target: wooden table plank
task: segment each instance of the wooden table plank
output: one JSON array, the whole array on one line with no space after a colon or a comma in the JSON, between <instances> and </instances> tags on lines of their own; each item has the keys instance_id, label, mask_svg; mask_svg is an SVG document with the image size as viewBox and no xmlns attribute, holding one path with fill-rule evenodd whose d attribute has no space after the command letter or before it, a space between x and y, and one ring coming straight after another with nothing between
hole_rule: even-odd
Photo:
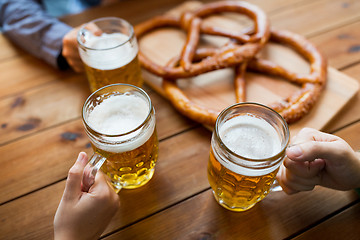
<instances>
[{"instance_id":1,"label":"wooden table plank","mask_svg":"<svg viewBox=\"0 0 360 240\"><path fill-rule=\"evenodd\" d=\"M358 202L357 204L345 210L332 218L302 234L293 239L332 239L336 238L337 239L358 240L360 236L360 223L359 219L360 213L360 203Z\"/></svg>"},{"instance_id":2,"label":"wooden table plank","mask_svg":"<svg viewBox=\"0 0 360 240\"><path fill-rule=\"evenodd\" d=\"M354 79L355 79L360 83L360 64L358 64L360 57L360 35L358 30L360 26L360 20L358 22L344 26L311 38L310 39L314 44L318 46L328 60L329 65L336 68L341 69L347 66L351 66L341 71ZM351 123L360 119L360 108L354 106L358 106L360 93L358 92L342 111L340 111L334 119L328 123L323 131L332 132L341 127Z\"/></svg>"},{"instance_id":3,"label":"wooden table plank","mask_svg":"<svg viewBox=\"0 0 360 240\"><path fill-rule=\"evenodd\" d=\"M0 203L4 202L57 181L66 177L68 170L73 163L80 151L85 151L91 154L88 137L85 134L82 122L80 118L80 105L84 101L76 102L78 98L68 100L74 109L71 114L67 114L67 118L58 120L61 125L55 126L57 122L51 121L52 127L48 129L37 129L38 133L29 134L28 136L0 147L0 156L7 156L0 158L0 177L0 184L1 188ZM195 123L190 121L179 114L165 101L159 96L154 93L150 95L156 110L157 129L158 135L160 140L166 138L195 126ZM42 111L47 114L41 119L54 117L54 112ZM61 109L70 109L67 103L55 108L61 111ZM51 100L49 108L54 107ZM20 173L21 177L14 173ZM58 116L63 116L60 112ZM11 122L16 122L13 118ZM10 130L8 133L14 132ZM5 134L0 136L6 136Z\"/></svg>"},{"instance_id":4,"label":"wooden table plank","mask_svg":"<svg viewBox=\"0 0 360 240\"><path fill-rule=\"evenodd\" d=\"M294 0L290 1L284 0L274 0L270 1L258 0L250 0L252 1L247 1L258 6L269 15L271 15L279 11L284 11L285 9L294 8L300 5L308 4L306 3L314 0Z\"/></svg>"},{"instance_id":5,"label":"wooden table plank","mask_svg":"<svg viewBox=\"0 0 360 240\"><path fill-rule=\"evenodd\" d=\"M309 40L319 47L322 52L327 59L329 65L337 69L341 69L345 67L354 63L358 62L360 58L360 33L358 30L360 27L360 20L354 23L344 26L311 38Z\"/></svg>"},{"instance_id":6,"label":"wooden table plank","mask_svg":"<svg viewBox=\"0 0 360 240\"><path fill-rule=\"evenodd\" d=\"M65 181L58 183L34 193L18 199L0 207L0 239L5 239L9 240L14 239L26 239L30 240L45 239L53 239L53 220L56 210L61 198L63 190L65 186Z\"/></svg>"},{"instance_id":7,"label":"wooden table plank","mask_svg":"<svg viewBox=\"0 0 360 240\"><path fill-rule=\"evenodd\" d=\"M17 94L19 94L27 90L35 88L47 83L51 82L55 80L60 80L72 73L70 72L61 72L40 60L28 55L22 55L24 56L19 56L9 59L6 61L0 61L0 83L2 87L0 89L0 99Z\"/></svg>"},{"instance_id":8,"label":"wooden table plank","mask_svg":"<svg viewBox=\"0 0 360 240\"><path fill-rule=\"evenodd\" d=\"M164 13L185 2L184 0L174 0L170 1L166 0L146 1L141 1L141 5L137 1L126 0L109 6L98 7L84 11L80 14L62 17L61 20L72 26L78 26L88 21L105 16L115 16L123 18L130 22L132 24L137 24L150 18ZM295 0L291 1L283 0L272 0L271 2L262 0L252 0L251 3L257 5L267 13L272 14L280 10L289 9L305 4L309 2L313 2L313 0ZM217 0L202 0L197 2L204 3L214 2Z\"/></svg>"},{"instance_id":9,"label":"wooden table plank","mask_svg":"<svg viewBox=\"0 0 360 240\"><path fill-rule=\"evenodd\" d=\"M206 168L210 144L210 131L200 127L160 142L159 153L159 157L153 179L147 184L141 188L132 190L123 190L119 193L121 205L120 209L109 225L105 233L111 232L162 210L202 191L209 188L206 173ZM52 233L52 219L64 188L64 180L60 183L54 184L40 190L1 205L0 210L0 239L21 239L25 236L35 236L39 239L47 239ZM59 163L60 159L53 160L48 158L49 163L46 169L49 170L49 164L53 170L58 166L62 168L58 171L63 171L65 165L71 164L76 160L70 155L74 153L65 146L64 152L55 151L55 154L62 154L67 157L62 159L68 163ZM75 145L74 149L84 144L80 137L79 142L75 144L71 142L64 142L63 145ZM35 224L39 217L41 221ZM24 187L19 184L18 188ZM48 143L51 149L52 144ZM70 153L65 154L66 150ZM49 174L54 171L48 171ZM77 126L69 126L70 131L71 127Z\"/></svg>"},{"instance_id":10,"label":"wooden table plank","mask_svg":"<svg viewBox=\"0 0 360 240\"><path fill-rule=\"evenodd\" d=\"M27 54L26 53L18 48L2 34L0 34L0 44L2 47L0 54L0 62L4 61L8 61L9 59L23 55Z\"/></svg>"},{"instance_id":11,"label":"wooden table plank","mask_svg":"<svg viewBox=\"0 0 360 240\"><path fill-rule=\"evenodd\" d=\"M309 1L300 5L300 4L293 8L288 8L283 11L277 13L270 16L272 26L277 28L286 29L305 36L310 37L335 28L360 20L360 1L353 0L344 2L343 0L321 0L317 1Z\"/></svg>"},{"instance_id":12,"label":"wooden table plank","mask_svg":"<svg viewBox=\"0 0 360 240\"><path fill-rule=\"evenodd\" d=\"M355 225L344 225L350 220L355 219L359 212L359 198L353 191L341 192L318 187L315 191L288 196L283 193L274 193L246 213L233 213L222 208L213 199L206 176L206 167L210 142L210 132L181 116L160 96L150 90L150 96L156 108L158 132L160 139L160 155L154 178L142 188L135 190L124 190L120 192L121 208L103 234L112 234L106 239L137 239L141 238L154 239L236 239L240 237L254 239L278 239L297 235L305 231L304 237L318 236L330 226L340 226L344 233L352 231ZM0 239L53 239L52 221L64 188L65 178L79 151L84 150L90 154L89 142L83 131L80 115L81 106L89 93L84 75L77 75L71 72L59 72L8 44L4 38L0 38L0 46L10 46L0 54L0 83L3 87L0 91L0 152L0 177L1 190L0 203ZM310 37L327 55L331 64L340 67L352 65L360 61L356 46L357 33L360 5L359 1L323 0L270 1L262 0L253 0L269 14L274 26L290 29ZM130 1L124 0L115 5L91 9L82 14L65 17L65 21L76 26L96 17L109 16L120 16L135 24L166 11L183 2L179 0ZM358 94L327 127L332 131L359 119ZM348 141L354 149L360 149L360 121L335 133ZM359 64L343 71L359 80L360 71ZM306 233L309 227L321 223ZM351 204L358 204L344 211ZM341 214L330 218L336 212ZM348 52L352 46L355 51Z\"/></svg>"},{"instance_id":13,"label":"wooden table plank","mask_svg":"<svg viewBox=\"0 0 360 240\"><path fill-rule=\"evenodd\" d=\"M208 187L205 171L198 171L206 168L209 138L209 131L199 128L196 132L192 131L181 135L181 138L175 137L160 143L160 157L153 180L143 188L133 191L121 191L120 195L122 207L110 225L106 232L110 232L128 224L165 208L180 200L192 195ZM345 193L325 189L307 193L303 193L292 196L286 196L282 193L275 193L271 195L256 208L261 210L248 211L257 213L245 214L244 218L237 216L244 216L239 214L229 218L234 222L256 222L258 218L272 219L271 222L284 223L287 221L281 219L292 219L289 223L280 229L274 229L271 224L272 231L279 231L275 237L282 237L290 228L292 232L296 232L305 227L312 221L324 217L329 214L328 210L334 208L338 209L355 200L357 196L350 192ZM64 190L56 184L3 205L0 209L1 222L6 222L1 227L13 234L5 237L36 236L47 237L52 231L52 225L51 220L61 193L57 193L58 198L48 197L52 192L62 192ZM206 192L189 200L195 202L186 203L185 207L181 204L169 212L170 216L164 213L159 214L160 218L150 223L146 220L120 233L125 239L133 234L134 228L147 234L155 234L155 239L163 234L173 234L168 232L174 230L174 238L178 234L190 233L195 230L186 228L183 233L178 233L174 227L166 225L160 229L155 230L143 229L143 224L157 225L157 221L168 223L163 219L172 219L172 214L179 214L178 210L186 213L183 218L184 222L180 222L181 219L177 218L176 223L171 223L172 226L184 225L191 218L194 225L198 224L205 227L207 232L214 226L207 226L215 220L208 215L207 210L216 211L216 219L219 215L223 221L227 221L228 211L217 205L212 198L210 191ZM34 212L38 212L37 208L31 208L31 202L41 202L42 198L47 198L46 205L42 206L42 218L46 219L46 224L32 225L33 221L39 216ZM29 202L27 210L23 212L16 225L12 225L12 221L5 220L14 216L6 214L14 209L20 209ZM352 137L349 132L356 136L360 136L353 128L348 131L343 130L338 136L346 136L355 142L348 142L353 145L360 142ZM273 216L277 211L282 214L283 210L281 206L287 206L291 211L279 218ZM261 229L253 233L245 231L246 236L255 237L259 234L265 234ZM236 234L225 228L217 234ZM193 139L199 146L194 145L185 139ZM154 231L161 231L161 229L168 229L168 231L152 233ZM194 232L195 236L204 232L200 231ZM14 231L21 226L22 231ZM301 203L306 206L292 204ZM197 211L205 208L204 212ZM356 127L360 130L360 123ZM182 154L189 153L188 157ZM315 201L310 204L306 201ZM120 236L115 234L114 239ZM265 218L262 214L268 214ZM122 235L125 231L126 236ZM182 195L178 195L180 191Z\"/></svg>"},{"instance_id":14,"label":"wooden table plank","mask_svg":"<svg viewBox=\"0 0 360 240\"><path fill-rule=\"evenodd\" d=\"M339 131L335 132L336 135L342 138L349 143L350 146L355 150L360 150L360 121L358 122L353 124Z\"/></svg>"},{"instance_id":15,"label":"wooden table plank","mask_svg":"<svg viewBox=\"0 0 360 240\"><path fill-rule=\"evenodd\" d=\"M0 109L3 109L0 113L0 145L42 130L53 127L64 122L80 118L82 106L85 100L90 94L86 79L83 75L76 75L59 81L55 81L30 91L0 100ZM156 114L159 118L161 126L160 131L164 133L161 137L165 137L188 128L195 124L181 116L165 101L159 96L153 93L147 88L156 110Z\"/></svg>"},{"instance_id":16,"label":"wooden table plank","mask_svg":"<svg viewBox=\"0 0 360 240\"><path fill-rule=\"evenodd\" d=\"M347 104L327 125L324 129L324 131L328 132L332 132L338 129L356 121L360 121L360 92L358 92ZM360 64L358 64L343 71L343 73L358 80L360 84Z\"/></svg>"},{"instance_id":17,"label":"wooden table plank","mask_svg":"<svg viewBox=\"0 0 360 240\"><path fill-rule=\"evenodd\" d=\"M59 81L54 81L41 87L35 89L16 96L11 97L0 100L0 109L3 109L0 113L0 119L2 119L2 127L0 130L0 145L16 139L70 120L79 118L82 106L85 100L90 93L85 79L83 76L77 75L77 76Z\"/></svg>"},{"instance_id":18,"label":"wooden table plank","mask_svg":"<svg viewBox=\"0 0 360 240\"><path fill-rule=\"evenodd\" d=\"M130 239L132 235L141 232L147 236L154 236L153 240L165 237L176 237L180 234L196 234L209 233L218 236L229 236L229 234L244 234L252 239L272 231L269 237L280 238L298 231L304 228L313 221L325 217L332 210L341 208L354 201L359 197L352 192L339 192L321 188L316 191L287 196L283 193L274 193L270 195L253 209L243 214L230 212L217 205L209 190L182 203L168 209L117 234L113 235L110 239L117 239L120 235L124 239ZM121 208L104 234L111 232L164 209L203 190L208 188L206 169L210 132L201 128L166 140L160 143L160 156L154 177L149 183L142 188L136 190L120 191ZM52 234L52 218L63 189L63 181L15 200L1 206L0 211L0 222L4 222L0 229L5 239L20 238L24 236L46 238ZM231 225L231 222L236 223L243 222L260 223L257 230L249 229L249 224ZM13 209L22 209L25 204L27 206L26 211L22 211L19 217L19 212ZM41 223L34 226L33 222L41 216ZM265 224L259 219L266 219L275 224ZM212 222L219 218L221 224L214 226ZM36 202L42 209L39 214L38 207L31 207ZM178 216L173 222L168 219L174 219L173 214ZM203 226L204 229L199 229L195 226ZM41 199L47 199L46 204ZM178 225L186 227L179 229ZM173 146L180 146L174 150ZM15 231L21 227L22 231ZM14 212L12 216L7 213ZM205 171L197 171L201 168ZM5 219L12 219L10 222ZM16 224L12 223L16 219ZM229 229L237 229L233 231Z\"/></svg>"},{"instance_id":19,"label":"wooden table plank","mask_svg":"<svg viewBox=\"0 0 360 240\"><path fill-rule=\"evenodd\" d=\"M159 15L180 4L184 2L183 0L170 0L172 1L165 0L147 1L143 1L139 2L130 0L126 0L115 4L107 6L96 7L92 9L87 10L79 14L61 17L60 19L64 22L72 26L79 26L88 21L98 18L107 16L111 16L120 17L126 20L132 24L136 24L157 15Z\"/></svg>"},{"instance_id":20,"label":"wooden table plank","mask_svg":"<svg viewBox=\"0 0 360 240\"><path fill-rule=\"evenodd\" d=\"M88 138L84 132L81 120L77 120L39 133L4 146L0 148L0 156L6 155L6 158L1 158L0 163L2 167L0 169L0 184L1 188L0 203L10 200L22 195L53 183L62 179L66 178L68 171L75 161L79 152L84 151L90 154L92 153Z\"/></svg>"},{"instance_id":21,"label":"wooden table plank","mask_svg":"<svg viewBox=\"0 0 360 240\"><path fill-rule=\"evenodd\" d=\"M177 205L126 228L106 238L106 240L115 239L185 239L283 239L295 233L304 229L311 224L325 217L330 214L335 210L339 209L356 200L359 197L353 192L342 192L321 188L309 192L305 192L290 196L286 196L283 192L272 193L266 198L251 209L245 212L239 213L232 212L223 208L215 201L211 191L209 190Z\"/></svg>"}]
</instances>

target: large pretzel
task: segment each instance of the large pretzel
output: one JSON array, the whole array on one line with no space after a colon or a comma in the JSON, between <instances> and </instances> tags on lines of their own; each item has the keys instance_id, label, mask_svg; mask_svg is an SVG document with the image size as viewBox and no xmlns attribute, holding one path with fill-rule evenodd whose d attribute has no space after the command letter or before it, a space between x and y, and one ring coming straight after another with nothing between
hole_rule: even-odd
<instances>
[{"instance_id":1,"label":"large pretzel","mask_svg":"<svg viewBox=\"0 0 360 240\"><path fill-rule=\"evenodd\" d=\"M224 1L222 2L217 2L205 5L195 12L186 12L179 17L167 16L158 16L143 23L135 26L135 33L138 40L147 33L156 29L166 27L173 27L180 28L188 33L186 43L182 51L180 65L176 66L161 66L150 60L139 49L139 59L143 67L152 73L163 77L176 79L177 78L186 78L196 76L200 74L223 68L232 67L251 59L260 51L263 45L267 42L270 35L269 22L266 15L261 9L256 6L246 2L232 1ZM250 35L245 34L241 32L238 33L228 32L212 27L202 26L201 19L215 13L220 13L222 12L235 12L243 14L254 20L254 33ZM201 33L203 34L218 35L235 39L241 44L236 44L226 45L217 50L215 54L203 59L199 62L193 63L194 52L197 47Z\"/></svg>"},{"instance_id":2,"label":"large pretzel","mask_svg":"<svg viewBox=\"0 0 360 240\"><path fill-rule=\"evenodd\" d=\"M301 36L285 30L271 30L271 41L287 45L296 51L310 62L310 74L306 75L291 72L276 64L267 60L255 58L247 63L240 64L236 68L236 76L235 80L236 96L237 101L241 102L245 101L245 79L244 77L246 68L252 70L284 78L294 83L301 85L301 88L290 96L280 101L269 105L274 109L281 114L288 123L292 123L303 117L312 107L318 98L322 89L325 85L326 79L326 61L314 45L310 42ZM163 88L168 98L171 102L181 113L190 118L203 124L213 126L220 111L203 106L198 105L193 102L177 87L176 82L163 78ZM200 49L194 54L199 58L213 55L216 50L210 49ZM174 65L178 62L173 60L170 64Z\"/></svg>"},{"instance_id":3,"label":"large pretzel","mask_svg":"<svg viewBox=\"0 0 360 240\"><path fill-rule=\"evenodd\" d=\"M149 71L163 78L163 89L169 100L181 113L198 122L211 126L215 124L219 111L195 104L177 87L175 79L191 77L213 70L230 67L234 67L236 74L234 81L236 98L237 102L242 102L246 100L245 81L245 75L246 69L284 78L302 87L290 96L280 101L269 105L283 116L288 123L295 122L304 116L312 107L318 98L326 82L326 62L314 45L299 35L283 30L272 30L270 36L269 25L265 14L255 6L245 2L230 2L224 1L205 5L195 12L186 12L180 17L163 16L154 18L135 27L135 31L139 39L146 33L154 29L167 26L181 28L188 32L186 44L180 55L174 58L165 66L160 66L152 62L139 50L139 59L143 67ZM310 62L310 74L297 74L289 71L273 62L255 57L256 53L263 47L270 37L272 42L288 45ZM255 22L254 29L245 33L229 33L217 28L203 25L201 19L212 14L223 12L240 12L252 18ZM225 36L232 40L220 49L210 48L198 48L199 37L201 33L206 34Z\"/></svg>"}]
</instances>

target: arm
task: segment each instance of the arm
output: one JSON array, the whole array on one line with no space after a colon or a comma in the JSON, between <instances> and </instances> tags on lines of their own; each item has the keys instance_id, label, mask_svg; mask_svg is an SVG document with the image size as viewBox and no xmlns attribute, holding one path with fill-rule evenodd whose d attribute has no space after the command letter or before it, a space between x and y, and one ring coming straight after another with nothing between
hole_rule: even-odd
<instances>
[{"instance_id":1,"label":"arm","mask_svg":"<svg viewBox=\"0 0 360 240\"><path fill-rule=\"evenodd\" d=\"M61 69L65 67L63 60L61 53L62 45L62 39L72 28L64 23L55 18L48 15L43 8L39 1L35 0L2 0L0 3L0 21L4 35L11 39L16 44L33 55L44 60L53 66Z\"/></svg>"},{"instance_id":2,"label":"arm","mask_svg":"<svg viewBox=\"0 0 360 240\"><path fill-rule=\"evenodd\" d=\"M342 139L334 135L328 134L309 128L304 128L297 135L292 146L287 149L287 158L285 158L284 163L281 167L277 176L280 184L285 192L290 194L302 191L307 191L311 190L317 185L340 190L350 190L360 187L360 153L355 151Z\"/></svg>"}]
</instances>

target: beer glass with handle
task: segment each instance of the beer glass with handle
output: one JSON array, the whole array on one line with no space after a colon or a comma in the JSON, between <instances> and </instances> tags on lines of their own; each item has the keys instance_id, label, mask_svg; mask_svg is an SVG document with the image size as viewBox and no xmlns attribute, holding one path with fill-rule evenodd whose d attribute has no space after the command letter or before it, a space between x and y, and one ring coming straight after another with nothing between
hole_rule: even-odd
<instances>
[{"instance_id":1,"label":"beer glass with handle","mask_svg":"<svg viewBox=\"0 0 360 240\"><path fill-rule=\"evenodd\" d=\"M83 25L78 34L78 39L79 53L85 67L85 71L89 82L90 88L92 92L104 86L116 83L126 83L141 87L143 82L140 65L138 59L138 45L133 28L128 22L120 18L112 17L96 19Z\"/></svg>"},{"instance_id":2,"label":"beer glass with handle","mask_svg":"<svg viewBox=\"0 0 360 240\"><path fill-rule=\"evenodd\" d=\"M264 198L271 190L271 188L274 184L277 172L285 156L285 151L289 141L289 130L286 121L275 111L263 105L255 103L238 103L227 108L220 113L217 119L215 127L212 135L210 155L208 165L208 179L216 200L219 204L227 209L234 211L244 211L249 209Z\"/></svg>"},{"instance_id":3,"label":"beer glass with handle","mask_svg":"<svg viewBox=\"0 0 360 240\"><path fill-rule=\"evenodd\" d=\"M144 185L152 178L156 161L158 156L158 142L155 124L155 111L150 99L146 92L135 86L127 84L114 84L99 89L90 95L83 106L82 114L82 118L86 133L90 139L94 153L84 171L84 179L94 179L96 173L100 167L103 172L109 176L111 183L117 192L122 188L130 189L137 188ZM83 182L83 186L84 190L91 186L91 182Z\"/></svg>"}]
</instances>

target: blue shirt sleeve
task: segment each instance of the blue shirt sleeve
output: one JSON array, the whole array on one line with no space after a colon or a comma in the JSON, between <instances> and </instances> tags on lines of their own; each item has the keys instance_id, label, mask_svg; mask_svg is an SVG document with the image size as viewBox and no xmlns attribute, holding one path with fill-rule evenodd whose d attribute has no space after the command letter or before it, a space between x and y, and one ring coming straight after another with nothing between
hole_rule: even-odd
<instances>
[{"instance_id":1,"label":"blue shirt sleeve","mask_svg":"<svg viewBox=\"0 0 360 240\"><path fill-rule=\"evenodd\" d=\"M73 28L46 13L45 10L39 1L33 0L0 0L0 21L2 28L3 34L16 44L33 55L44 60L55 67L61 68L63 67L58 65L64 60L61 59L62 40L65 34Z\"/></svg>"}]
</instances>

